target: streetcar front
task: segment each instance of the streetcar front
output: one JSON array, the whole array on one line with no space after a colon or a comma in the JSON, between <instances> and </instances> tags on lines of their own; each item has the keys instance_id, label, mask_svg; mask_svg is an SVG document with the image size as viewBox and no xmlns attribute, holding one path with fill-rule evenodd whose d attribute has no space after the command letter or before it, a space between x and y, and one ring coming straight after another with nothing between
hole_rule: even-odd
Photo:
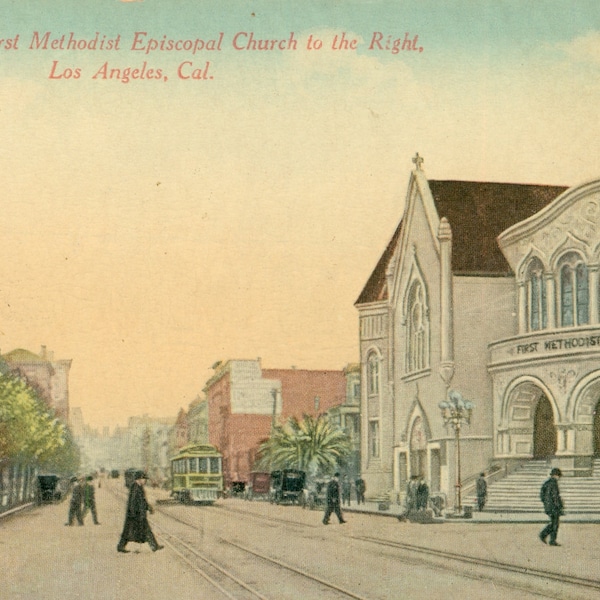
<instances>
[{"instance_id":1,"label":"streetcar front","mask_svg":"<svg viewBox=\"0 0 600 600\"><path fill-rule=\"evenodd\" d=\"M215 447L208 445L190 445L182 448L171 460L172 486L172 495L179 501L183 503L190 503L213 504L223 493L222 456Z\"/></svg>"}]
</instances>

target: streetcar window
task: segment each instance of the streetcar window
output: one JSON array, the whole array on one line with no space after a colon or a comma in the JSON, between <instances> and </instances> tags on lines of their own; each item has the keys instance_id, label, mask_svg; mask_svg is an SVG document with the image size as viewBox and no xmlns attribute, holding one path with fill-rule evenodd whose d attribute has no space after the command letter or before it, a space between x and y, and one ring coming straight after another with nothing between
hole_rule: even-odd
<instances>
[{"instance_id":1,"label":"streetcar window","mask_svg":"<svg viewBox=\"0 0 600 600\"><path fill-rule=\"evenodd\" d=\"M199 473L208 473L208 458L204 457L200 458L199 459Z\"/></svg>"},{"instance_id":2,"label":"streetcar window","mask_svg":"<svg viewBox=\"0 0 600 600\"><path fill-rule=\"evenodd\" d=\"M210 458L210 472L213 473L218 473L220 472L219 463L220 461L218 457L212 457L214 458Z\"/></svg>"},{"instance_id":3,"label":"streetcar window","mask_svg":"<svg viewBox=\"0 0 600 600\"><path fill-rule=\"evenodd\" d=\"M198 459L196 458L190 458L189 461L189 473L197 473L198 471Z\"/></svg>"}]
</instances>

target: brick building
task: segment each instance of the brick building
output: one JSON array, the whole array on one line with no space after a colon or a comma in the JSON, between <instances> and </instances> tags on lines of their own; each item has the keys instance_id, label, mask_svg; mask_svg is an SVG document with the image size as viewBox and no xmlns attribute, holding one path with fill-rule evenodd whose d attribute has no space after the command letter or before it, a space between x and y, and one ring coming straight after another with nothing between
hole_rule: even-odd
<instances>
[{"instance_id":1,"label":"brick building","mask_svg":"<svg viewBox=\"0 0 600 600\"><path fill-rule=\"evenodd\" d=\"M223 454L223 466L226 485L234 481L246 481L254 463L259 445L268 437L274 424L282 422L293 416L301 419L305 413L314 416L326 412L331 408L344 402L346 391L346 382L343 370L261 369L260 360L231 360L224 363L220 362L213 365L214 373L204 388L208 405L208 430L209 442L217 447Z\"/></svg>"}]
</instances>

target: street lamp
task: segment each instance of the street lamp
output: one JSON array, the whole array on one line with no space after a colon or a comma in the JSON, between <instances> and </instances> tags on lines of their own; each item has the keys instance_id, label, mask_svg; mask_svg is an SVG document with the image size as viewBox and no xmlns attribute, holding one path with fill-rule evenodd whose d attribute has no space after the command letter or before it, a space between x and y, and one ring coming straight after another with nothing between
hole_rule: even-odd
<instances>
[{"instance_id":1,"label":"street lamp","mask_svg":"<svg viewBox=\"0 0 600 600\"><path fill-rule=\"evenodd\" d=\"M456 453L456 480L455 489L456 493L455 504L455 513L462 514L461 483L460 441L460 432L462 424L469 425L474 405L471 401L465 400L459 392L451 390L448 393L448 399L439 403L439 405L445 428L450 424L453 428L455 433Z\"/></svg>"}]
</instances>

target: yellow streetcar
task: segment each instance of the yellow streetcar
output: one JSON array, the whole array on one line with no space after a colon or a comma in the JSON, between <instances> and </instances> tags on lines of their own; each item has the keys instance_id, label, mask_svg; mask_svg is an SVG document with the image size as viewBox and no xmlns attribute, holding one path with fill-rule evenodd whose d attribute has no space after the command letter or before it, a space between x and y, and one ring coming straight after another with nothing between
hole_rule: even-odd
<instances>
[{"instance_id":1,"label":"yellow streetcar","mask_svg":"<svg viewBox=\"0 0 600 600\"><path fill-rule=\"evenodd\" d=\"M177 454L171 458L172 490L172 496L177 500L183 503L192 503L213 504L223 493L222 456L213 445L199 445L191 444L181 448Z\"/></svg>"}]
</instances>

